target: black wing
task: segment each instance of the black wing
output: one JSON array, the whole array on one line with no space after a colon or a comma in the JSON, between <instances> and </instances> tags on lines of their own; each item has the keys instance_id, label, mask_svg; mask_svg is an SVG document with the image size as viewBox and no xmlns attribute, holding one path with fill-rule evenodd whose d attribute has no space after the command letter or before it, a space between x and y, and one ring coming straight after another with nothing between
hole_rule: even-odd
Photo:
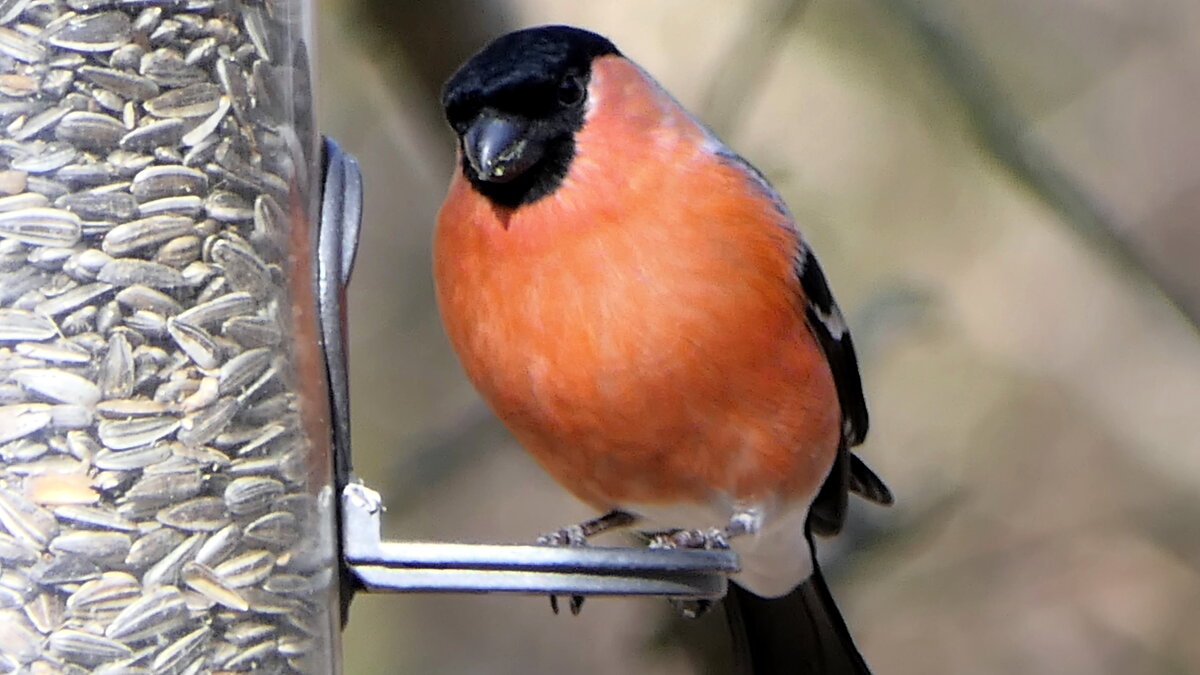
<instances>
[{"instance_id":1,"label":"black wing","mask_svg":"<svg viewBox=\"0 0 1200 675\"><path fill-rule=\"evenodd\" d=\"M843 417L843 436L848 446L856 446L864 440L869 426L869 419L854 347L846 322L829 288L828 284L816 257L808 247L802 244L797 258L796 269L805 296L807 321L823 350L830 365L836 386Z\"/></svg>"},{"instance_id":2,"label":"black wing","mask_svg":"<svg viewBox=\"0 0 1200 675\"><path fill-rule=\"evenodd\" d=\"M855 352L849 330L839 307L834 299L820 265L810 249L801 240L796 256L795 271L800 281L806 304L805 311L807 323L818 341L830 365L838 396L843 419L841 444L833 467L810 509L812 531L822 535L837 534L844 522L848 492L853 492L873 502L890 506L894 499L883 481L848 449L863 442L868 430L869 419ZM791 220L791 216L781 198L762 173L747 161L724 146L713 136L718 145L717 154L724 160L744 170L753 182L773 204L781 215Z\"/></svg>"},{"instance_id":3,"label":"black wing","mask_svg":"<svg viewBox=\"0 0 1200 675\"><path fill-rule=\"evenodd\" d=\"M883 504L892 504L892 495L880 478L848 449L863 442L869 427L869 419L855 352L850 332L816 258L808 247L802 244L795 265L805 297L807 322L829 362L837 391L842 414L842 439L834 465L811 508L811 526L815 532L825 535L837 533L844 522L848 492L854 492L871 501Z\"/></svg>"}]
</instances>

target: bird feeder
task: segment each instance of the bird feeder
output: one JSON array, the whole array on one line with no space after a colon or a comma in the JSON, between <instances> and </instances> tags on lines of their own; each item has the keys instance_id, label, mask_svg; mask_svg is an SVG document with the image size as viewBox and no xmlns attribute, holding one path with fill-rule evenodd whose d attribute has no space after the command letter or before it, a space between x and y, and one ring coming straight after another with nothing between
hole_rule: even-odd
<instances>
[{"instance_id":1,"label":"bird feeder","mask_svg":"<svg viewBox=\"0 0 1200 675\"><path fill-rule=\"evenodd\" d=\"M729 552L381 541L379 496L352 478L343 302L361 217L361 178L355 161L314 131L311 62L312 4L299 0L0 0L0 671L81 673L338 672L341 615L351 592L506 592L573 595L630 594L717 599L737 561Z\"/></svg>"}]
</instances>

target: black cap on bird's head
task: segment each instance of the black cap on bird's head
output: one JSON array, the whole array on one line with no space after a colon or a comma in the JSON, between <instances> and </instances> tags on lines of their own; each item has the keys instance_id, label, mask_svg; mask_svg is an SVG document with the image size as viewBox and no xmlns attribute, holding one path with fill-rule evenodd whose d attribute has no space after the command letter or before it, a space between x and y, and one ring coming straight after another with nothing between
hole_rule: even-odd
<instances>
[{"instance_id":1,"label":"black cap on bird's head","mask_svg":"<svg viewBox=\"0 0 1200 675\"><path fill-rule=\"evenodd\" d=\"M575 149L573 136L583 123L592 60L605 54L620 54L613 44L597 34L566 26L544 26L512 32L495 40L470 59L450 78L443 89L442 102L448 121L461 141L463 173L478 191L502 206L514 207L531 203L551 193L564 179Z\"/></svg>"}]
</instances>

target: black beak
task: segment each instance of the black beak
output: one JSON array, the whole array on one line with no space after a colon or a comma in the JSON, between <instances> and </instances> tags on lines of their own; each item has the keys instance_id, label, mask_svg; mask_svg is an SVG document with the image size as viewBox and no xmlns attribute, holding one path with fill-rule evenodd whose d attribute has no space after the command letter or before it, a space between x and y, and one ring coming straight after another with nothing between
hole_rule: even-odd
<instances>
[{"instance_id":1,"label":"black beak","mask_svg":"<svg viewBox=\"0 0 1200 675\"><path fill-rule=\"evenodd\" d=\"M485 111L476 118L462 137L463 152L479 180L497 183L509 182L522 174L540 160L543 152L543 144L527 137L528 124L523 121Z\"/></svg>"}]
</instances>

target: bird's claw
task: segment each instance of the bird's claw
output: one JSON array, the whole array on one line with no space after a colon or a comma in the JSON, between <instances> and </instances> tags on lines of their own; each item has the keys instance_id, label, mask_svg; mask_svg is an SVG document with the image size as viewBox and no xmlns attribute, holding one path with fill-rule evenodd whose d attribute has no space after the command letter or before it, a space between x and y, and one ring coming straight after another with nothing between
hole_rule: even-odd
<instances>
[{"instance_id":1,"label":"bird's claw","mask_svg":"<svg viewBox=\"0 0 1200 675\"><path fill-rule=\"evenodd\" d=\"M554 531L541 534L536 540L537 545L560 547L583 547L588 545L587 538L582 525L569 525ZM585 599L582 595L570 595L568 602L568 609L573 616L579 615ZM549 595L550 605L554 615L559 615L559 608L558 595Z\"/></svg>"},{"instance_id":2,"label":"bird's claw","mask_svg":"<svg viewBox=\"0 0 1200 675\"><path fill-rule=\"evenodd\" d=\"M712 528L707 530L685 529L664 533L655 534L650 538L649 547L653 549L688 549L711 550L726 550L730 548L728 541L729 535L724 529Z\"/></svg>"},{"instance_id":3,"label":"bird's claw","mask_svg":"<svg viewBox=\"0 0 1200 675\"><path fill-rule=\"evenodd\" d=\"M555 531L541 534L536 540L536 544L545 546L566 547L582 547L588 544L587 537L581 525L570 525Z\"/></svg>"},{"instance_id":4,"label":"bird's claw","mask_svg":"<svg viewBox=\"0 0 1200 675\"><path fill-rule=\"evenodd\" d=\"M707 614L714 604L713 600L703 598L693 599L671 598L670 601L671 605L686 619L697 619Z\"/></svg>"},{"instance_id":5,"label":"bird's claw","mask_svg":"<svg viewBox=\"0 0 1200 675\"><path fill-rule=\"evenodd\" d=\"M578 616L580 613L585 600L585 596L577 595L569 595L568 609L573 616ZM556 615L559 614L558 596L554 595L549 595L552 612Z\"/></svg>"}]
</instances>

